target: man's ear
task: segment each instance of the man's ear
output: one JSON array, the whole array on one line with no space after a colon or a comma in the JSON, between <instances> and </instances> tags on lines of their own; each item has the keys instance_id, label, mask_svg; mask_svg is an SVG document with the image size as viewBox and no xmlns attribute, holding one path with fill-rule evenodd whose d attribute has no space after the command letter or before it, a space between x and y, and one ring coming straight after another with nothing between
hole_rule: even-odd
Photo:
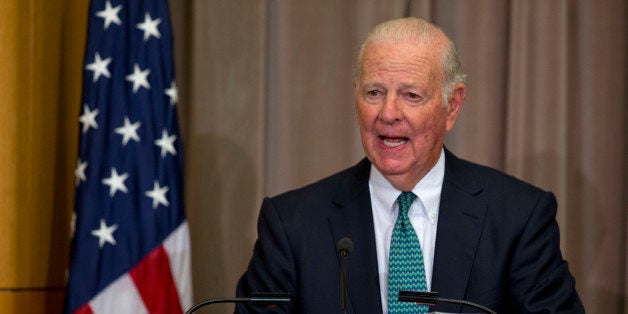
<instances>
[{"instance_id":1,"label":"man's ear","mask_svg":"<svg viewBox=\"0 0 628 314\"><path fill-rule=\"evenodd\" d=\"M446 130L449 131L453 128L461 111L466 94L466 85L463 83L457 83L454 87L450 96L448 105L447 109Z\"/></svg>"}]
</instances>

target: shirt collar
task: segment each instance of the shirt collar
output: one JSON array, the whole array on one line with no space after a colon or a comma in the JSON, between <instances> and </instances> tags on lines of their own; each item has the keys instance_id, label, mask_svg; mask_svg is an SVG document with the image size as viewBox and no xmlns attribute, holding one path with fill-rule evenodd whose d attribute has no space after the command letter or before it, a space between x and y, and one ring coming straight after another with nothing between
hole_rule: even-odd
<instances>
[{"instance_id":1,"label":"shirt collar","mask_svg":"<svg viewBox=\"0 0 628 314\"><path fill-rule=\"evenodd\" d=\"M435 165L415 186L411 191L418 197L419 201L423 203L427 217L433 225L437 222L440 200L445 169L445 158L444 149L442 149L439 159ZM389 181L378 171L374 165L371 165L370 177L369 179L372 190L372 196L378 204L383 204L386 208L392 211L395 202L397 198L402 191L395 189Z\"/></svg>"}]
</instances>

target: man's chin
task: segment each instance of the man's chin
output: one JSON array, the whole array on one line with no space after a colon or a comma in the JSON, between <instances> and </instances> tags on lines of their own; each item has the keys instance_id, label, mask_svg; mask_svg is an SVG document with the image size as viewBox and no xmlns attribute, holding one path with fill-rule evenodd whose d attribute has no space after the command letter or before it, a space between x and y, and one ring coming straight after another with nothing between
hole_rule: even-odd
<instances>
[{"instance_id":1,"label":"man's chin","mask_svg":"<svg viewBox=\"0 0 628 314\"><path fill-rule=\"evenodd\" d=\"M399 162L378 162L374 164L376 165L375 166L380 172L381 173L386 176L397 176L402 175L408 172L408 167L405 165Z\"/></svg>"}]
</instances>

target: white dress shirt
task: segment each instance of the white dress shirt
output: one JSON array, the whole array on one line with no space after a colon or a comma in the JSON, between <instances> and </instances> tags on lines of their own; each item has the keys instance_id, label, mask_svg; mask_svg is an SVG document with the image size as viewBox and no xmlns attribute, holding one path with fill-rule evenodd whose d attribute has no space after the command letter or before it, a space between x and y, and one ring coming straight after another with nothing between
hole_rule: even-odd
<instances>
[{"instance_id":1,"label":"white dress shirt","mask_svg":"<svg viewBox=\"0 0 628 314\"><path fill-rule=\"evenodd\" d=\"M417 184L411 191L417 196L408 213L409 219L418 237L423 254L427 288L431 291L431 284L436 234L440 200L445 168L444 150L442 150L439 159L436 164ZM390 244L393 229L398 215L399 209L396 199L402 192L393 187L372 164L370 174L369 185L374 225L379 277L381 299L383 312L387 314L388 284L388 268Z\"/></svg>"}]
</instances>

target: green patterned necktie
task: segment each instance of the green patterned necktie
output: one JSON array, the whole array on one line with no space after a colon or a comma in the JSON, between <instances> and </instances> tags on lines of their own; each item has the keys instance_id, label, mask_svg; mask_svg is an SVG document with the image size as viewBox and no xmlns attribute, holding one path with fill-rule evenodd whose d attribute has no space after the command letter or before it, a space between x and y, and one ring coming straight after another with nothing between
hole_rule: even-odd
<instances>
[{"instance_id":1,"label":"green patterned necktie","mask_svg":"<svg viewBox=\"0 0 628 314\"><path fill-rule=\"evenodd\" d=\"M412 303L398 302L398 290L427 291L427 287L422 252L418 238L408 218L408 212L412 203L417 196L411 192L403 192L397 199L399 206L399 213L392 234L390 246L389 261L388 284L388 313L401 313L405 314L414 313L427 313L429 307Z\"/></svg>"}]
</instances>

